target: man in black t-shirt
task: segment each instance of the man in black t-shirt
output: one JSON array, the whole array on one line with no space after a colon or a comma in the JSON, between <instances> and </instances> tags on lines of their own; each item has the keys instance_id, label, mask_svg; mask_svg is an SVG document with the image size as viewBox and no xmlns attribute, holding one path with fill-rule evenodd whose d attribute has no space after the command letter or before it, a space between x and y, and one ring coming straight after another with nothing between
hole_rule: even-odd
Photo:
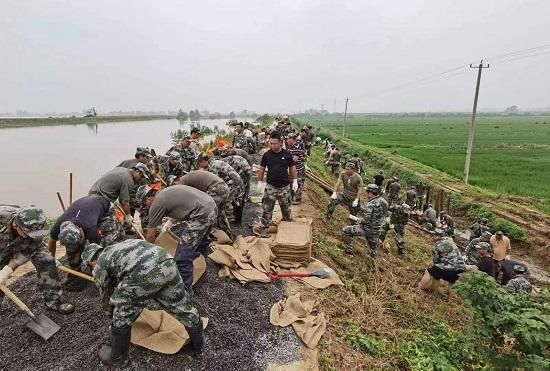
<instances>
[{"instance_id":1,"label":"man in black t-shirt","mask_svg":"<svg viewBox=\"0 0 550 371\"><path fill-rule=\"evenodd\" d=\"M258 189L261 191L265 190L262 202L263 213L262 216L262 235L265 235L272 220L273 211L276 201L278 201L281 209L283 220L288 221L292 221L291 210L291 204L290 179L292 179L292 189L295 193L298 189L297 170L292 155L289 151L282 148L282 144L281 135L276 131L271 134L269 141L270 149L262 157L260 167L257 178L258 180ZM263 180L266 167L268 168L267 181L267 186Z\"/></svg>"}]
</instances>

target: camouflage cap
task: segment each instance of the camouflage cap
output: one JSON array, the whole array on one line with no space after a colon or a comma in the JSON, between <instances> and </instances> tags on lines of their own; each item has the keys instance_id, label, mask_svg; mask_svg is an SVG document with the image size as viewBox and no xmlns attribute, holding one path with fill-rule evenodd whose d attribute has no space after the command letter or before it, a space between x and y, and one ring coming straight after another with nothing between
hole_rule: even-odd
<instances>
[{"instance_id":1,"label":"camouflage cap","mask_svg":"<svg viewBox=\"0 0 550 371\"><path fill-rule=\"evenodd\" d=\"M484 231L481 236L481 238L486 239L490 239L492 237L492 233L491 233L488 231Z\"/></svg>"},{"instance_id":2,"label":"camouflage cap","mask_svg":"<svg viewBox=\"0 0 550 371\"><path fill-rule=\"evenodd\" d=\"M375 194L378 194L379 190L379 188L376 184L372 183L370 184L368 184L365 188L367 192L371 192Z\"/></svg>"},{"instance_id":3,"label":"camouflage cap","mask_svg":"<svg viewBox=\"0 0 550 371\"><path fill-rule=\"evenodd\" d=\"M224 148L216 148L213 152L213 153L215 156L226 157L231 149L232 148L226 147Z\"/></svg>"},{"instance_id":4,"label":"camouflage cap","mask_svg":"<svg viewBox=\"0 0 550 371\"><path fill-rule=\"evenodd\" d=\"M513 266L513 271L516 273L524 273L526 272L526 268L523 265L517 264Z\"/></svg>"},{"instance_id":5,"label":"camouflage cap","mask_svg":"<svg viewBox=\"0 0 550 371\"><path fill-rule=\"evenodd\" d=\"M287 139L296 139L297 137L298 136L294 133L290 133L287 135Z\"/></svg>"},{"instance_id":6,"label":"camouflage cap","mask_svg":"<svg viewBox=\"0 0 550 371\"><path fill-rule=\"evenodd\" d=\"M171 151L170 153L169 151L169 158L170 160L174 160L178 161L181 160L181 154L179 152L175 151Z\"/></svg>"},{"instance_id":7,"label":"camouflage cap","mask_svg":"<svg viewBox=\"0 0 550 371\"><path fill-rule=\"evenodd\" d=\"M138 157L136 156L144 155L148 157L152 157L152 155L149 149L150 148L144 147L137 147L136 150L135 156Z\"/></svg>"},{"instance_id":8,"label":"camouflage cap","mask_svg":"<svg viewBox=\"0 0 550 371\"><path fill-rule=\"evenodd\" d=\"M146 196L152 188L150 186L146 185L142 185L137 189L136 194L136 199L141 208L142 204L143 206L143 202Z\"/></svg>"},{"instance_id":9,"label":"camouflage cap","mask_svg":"<svg viewBox=\"0 0 550 371\"><path fill-rule=\"evenodd\" d=\"M481 218L481 223L487 223L488 221L488 219L486 218Z\"/></svg>"},{"instance_id":10,"label":"camouflage cap","mask_svg":"<svg viewBox=\"0 0 550 371\"><path fill-rule=\"evenodd\" d=\"M146 165L142 163L138 163L132 168L142 173L145 179L150 180L151 180L151 176L152 177L149 169Z\"/></svg>"},{"instance_id":11,"label":"camouflage cap","mask_svg":"<svg viewBox=\"0 0 550 371\"><path fill-rule=\"evenodd\" d=\"M207 161L211 158L205 153L201 153L197 158L197 162L203 161Z\"/></svg>"},{"instance_id":12,"label":"camouflage cap","mask_svg":"<svg viewBox=\"0 0 550 371\"><path fill-rule=\"evenodd\" d=\"M68 245L72 245L76 244L80 241L82 237L80 228L72 222L66 221L61 224L60 228L60 232L58 238L61 243L66 246Z\"/></svg>"},{"instance_id":13,"label":"camouflage cap","mask_svg":"<svg viewBox=\"0 0 550 371\"><path fill-rule=\"evenodd\" d=\"M15 222L18 227L22 229L27 236L33 239L42 240L48 233L46 216L43 210L39 208L33 207L21 207L17 212L15 216Z\"/></svg>"},{"instance_id":14,"label":"camouflage cap","mask_svg":"<svg viewBox=\"0 0 550 371\"><path fill-rule=\"evenodd\" d=\"M90 263L97 252L103 249L104 248L100 245L95 243L92 243L85 246L81 255L81 268L83 272L88 272L90 269Z\"/></svg>"}]
</instances>

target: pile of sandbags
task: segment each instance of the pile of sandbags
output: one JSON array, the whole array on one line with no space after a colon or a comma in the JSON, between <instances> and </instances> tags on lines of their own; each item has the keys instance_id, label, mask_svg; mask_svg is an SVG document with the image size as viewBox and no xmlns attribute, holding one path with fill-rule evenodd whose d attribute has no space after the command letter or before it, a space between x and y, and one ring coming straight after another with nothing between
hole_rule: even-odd
<instances>
[{"instance_id":1,"label":"pile of sandbags","mask_svg":"<svg viewBox=\"0 0 550 371\"><path fill-rule=\"evenodd\" d=\"M303 218L298 218L290 222L288 221L282 221L278 224L277 232L272 247L272 251L275 256L277 264L284 266L289 264L300 263L307 264L311 259L312 237L312 220Z\"/></svg>"}]
</instances>

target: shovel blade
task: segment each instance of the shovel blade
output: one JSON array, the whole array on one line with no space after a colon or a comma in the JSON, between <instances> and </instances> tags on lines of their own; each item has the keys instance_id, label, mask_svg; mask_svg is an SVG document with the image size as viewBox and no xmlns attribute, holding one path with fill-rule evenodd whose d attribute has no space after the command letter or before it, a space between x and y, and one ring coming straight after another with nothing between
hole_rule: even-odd
<instances>
[{"instance_id":1,"label":"shovel blade","mask_svg":"<svg viewBox=\"0 0 550 371\"><path fill-rule=\"evenodd\" d=\"M41 337L45 340L47 340L60 330L61 327L43 314L41 314L36 317L36 320L31 319L26 323L26 327Z\"/></svg>"},{"instance_id":2,"label":"shovel blade","mask_svg":"<svg viewBox=\"0 0 550 371\"><path fill-rule=\"evenodd\" d=\"M332 272L332 269L326 267L318 271L311 273L311 276L320 278L324 279L329 277L331 272Z\"/></svg>"}]
</instances>

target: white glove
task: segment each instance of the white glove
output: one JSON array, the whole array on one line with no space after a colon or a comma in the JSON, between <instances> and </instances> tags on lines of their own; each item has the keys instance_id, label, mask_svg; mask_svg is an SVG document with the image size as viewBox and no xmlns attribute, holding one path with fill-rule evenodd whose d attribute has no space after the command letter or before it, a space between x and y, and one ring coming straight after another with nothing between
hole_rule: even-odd
<instances>
[{"instance_id":1,"label":"white glove","mask_svg":"<svg viewBox=\"0 0 550 371\"><path fill-rule=\"evenodd\" d=\"M510 260L510 255L506 255L504 259L505 260Z\"/></svg>"},{"instance_id":2,"label":"white glove","mask_svg":"<svg viewBox=\"0 0 550 371\"><path fill-rule=\"evenodd\" d=\"M360 220L360 218L351 214L349 215L349 219L355 222L361 221Z\"/></svg>"},{"instance_id":3,"label":"white glove","mask_svg":"<svg viewBox=\"0 0 550 371\"><path fill-rule=\"evenodd\" d=\"M9 265L5 265L1 271L0 269L0 284L4 284L12 273L13 273L13 271Z\"/></svg>"},{"instance_id":4,"label":"white glove","mask_svg":"<svg viewBox=\"0 0 550 371\"><path fill-rule=\"evenodd\" d=\"M337 193L335 192L333 192L331 196L331 199L336 200L337 198Z\"/></svg>"},{"instance_id":5,"label":"white glove","mask_svg":"<svg viewBox=\"0 0 550 371\"><path fill-rule=\"evenodd\" d=\"M294 192L298 192L297 191L299 187L298 188L298 183L297 179L293 179L292 185L292 189Z\"/></svg>"},{"instance_id":6,"label":"white glove","mask_svg":"<svg viewBox=\"0 0 550 371\"><path fill-rule=\"evenodd\" d=\"M55 263L56 267L62 266L62 263L57 259L55 259Z\"/></svg>"},{"instance_id":7,"label":"white glove","mask_svg":"<svg viewBox=\"0 0 550 371\"><path fill-rule=\"evenodd\" d=\"M176 220L172 218L169 218L163 226L162 225L161 232L163 232L168 231L174 224Z\"/></svg>"},{"instance_id":8,"label":"white glove","mask_svg":"<svg viewBox=\"0 0 550 371\"><path fill-rule=\"evenodd\" d=\"M131 226L133 222L133 217L131 215L127 214L126 213L124 220L124 224L128 226Z\"/></svg>"},{"instance_id":9,"label":"white glove","mask_svg":"<svg viewBox=\"0 0 550 371\"><path fill-rule=\"evenodd\" d=\"M357 198L353 201L352 206L353 207L357 207L359 203L359 199Z\"/></svg>"},{"instance_id":10,"label":"white glove","mask_svg":"<svg viewBox=\"0 0 550 371\"><path fill-rule=\"evenodd\" d=\"M258 181L257 185L257 189L259 193L263 194L265 190L266 186L266 182L262 181Z\"/></svg>"}]
</instances>

